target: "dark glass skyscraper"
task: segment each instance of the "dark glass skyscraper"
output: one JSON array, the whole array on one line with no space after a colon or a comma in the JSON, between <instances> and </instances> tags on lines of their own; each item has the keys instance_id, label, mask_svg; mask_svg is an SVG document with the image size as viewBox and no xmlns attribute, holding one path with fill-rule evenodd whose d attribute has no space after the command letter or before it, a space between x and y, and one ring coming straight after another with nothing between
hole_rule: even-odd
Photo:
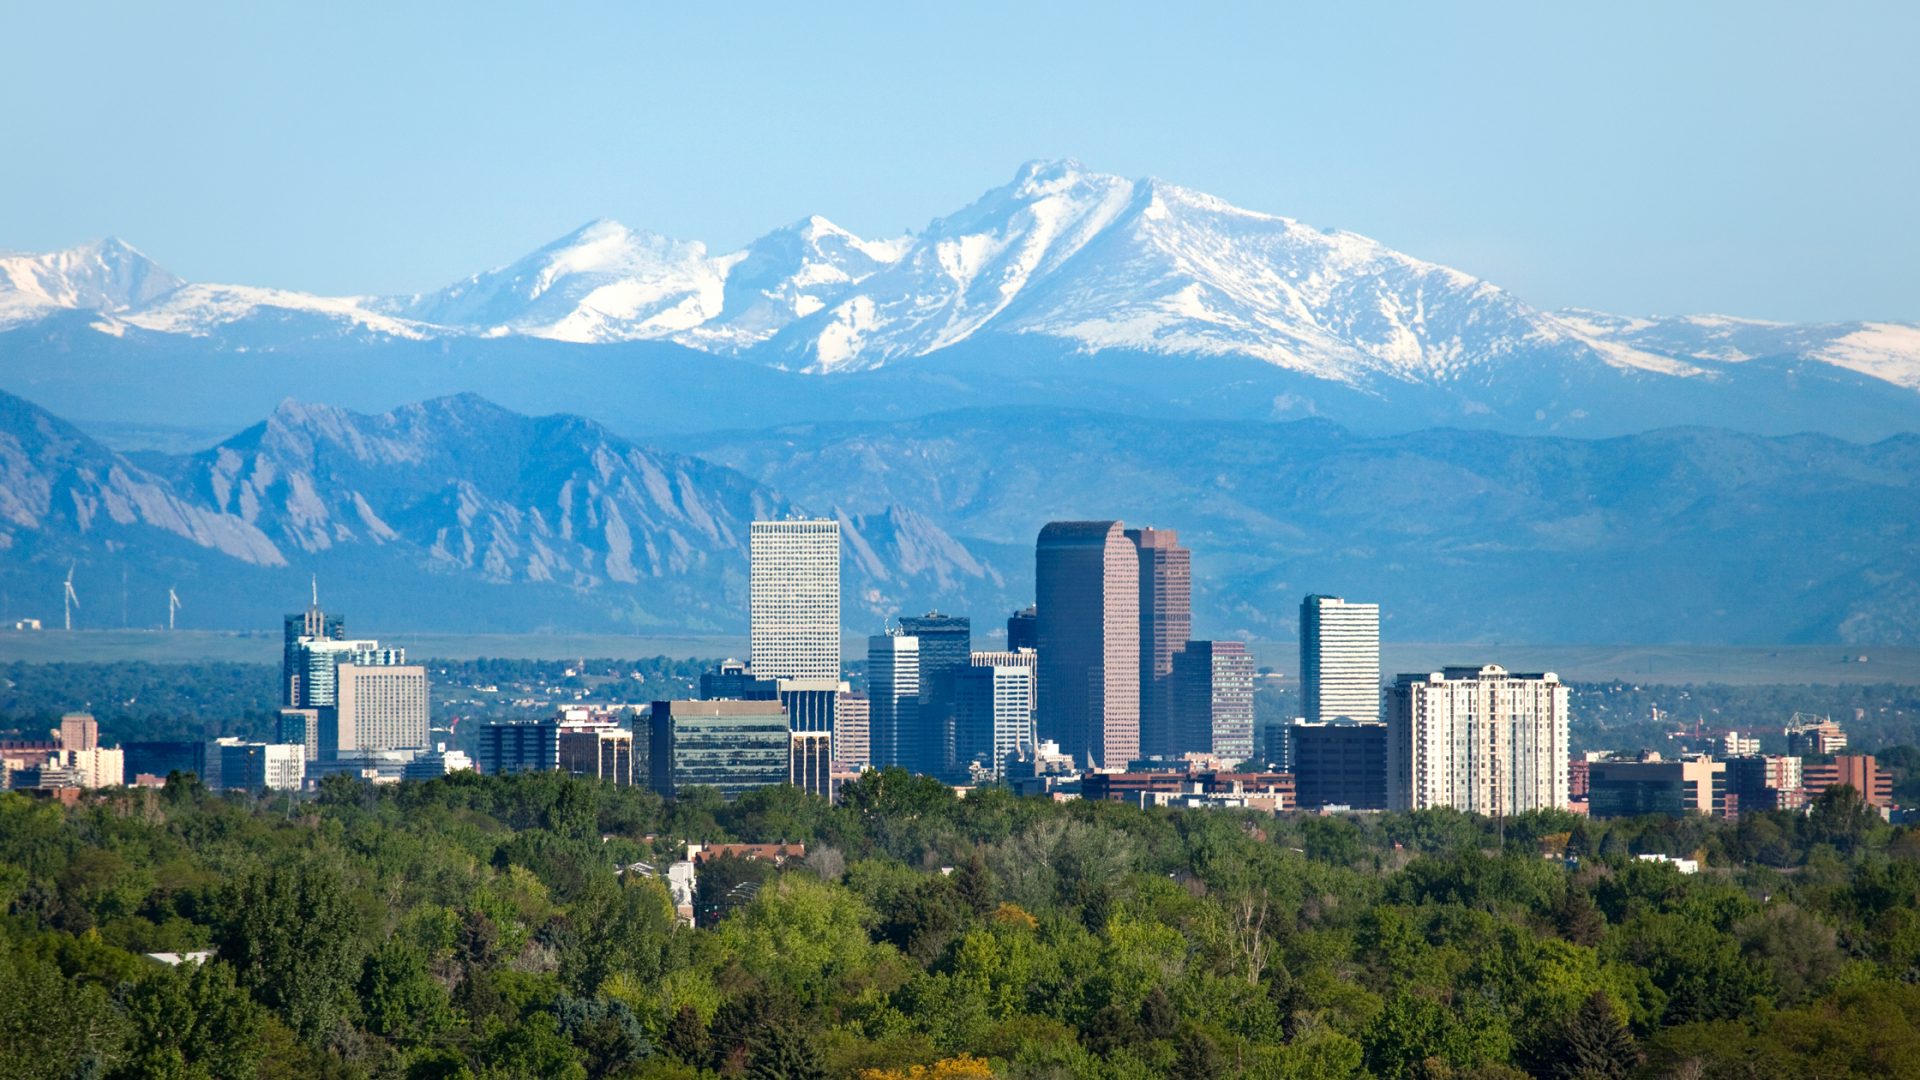
<instances>
[{"instance_id":1,"label":"dark glass skyscraper","mask_svg":"<svg viewBox=\"0 0 1920 1080\"><path fill-rule=\"evenodd\" d=\"M919 639L920 691L917 721L904 749L909 769L929 775L948 776L956 771L955 684L958 673L970 667L971 641L970 619L965 616L951 616L935 611L916 617L902 617L899 621L902 633Z\"/></svg>"},{"instance_id":2,"label":"dark glass skyscraper","mask_svg":"<svg viewBox=\"0 0 1920 1080\"><path fill-rule=\"evenodd\" d=\"M1030 604L1027 608L1012 613L1007 620L1007 651L1016 652L1022 648L1037 649L1038 645L1037 630L1037 607Z\"/></svg>"},{"instance_id":3,"label":"dark glass skyscraper","mask_svg":"<svg viewBox=\"0 0 1920 1080\"><path fill-rule=\"evenodd\" d=\"M1171 682L1175 655L1189 639L1191 628L1191 550L1178 545L1176 531L1149 528L1127 529L1125 535L1134 544L1139 565L1140 753L1147 756L1169 756L1182 752L1172 704Z\"/></svg>"},{"instance_id":4,"label":"dark glass skyscraper","mask_svg":"<svg viewBox=\"0 0 1920 1080\"><path fill-rule=\"evenodd\" d=\"M1140 630L1138 557L1120 522L1114 521L1051 522L1040 531L1036 547L1038 674L1038 737L1055 741L1081 764L1123 765L1139 755Z\"/></svg>"}]
</instances>

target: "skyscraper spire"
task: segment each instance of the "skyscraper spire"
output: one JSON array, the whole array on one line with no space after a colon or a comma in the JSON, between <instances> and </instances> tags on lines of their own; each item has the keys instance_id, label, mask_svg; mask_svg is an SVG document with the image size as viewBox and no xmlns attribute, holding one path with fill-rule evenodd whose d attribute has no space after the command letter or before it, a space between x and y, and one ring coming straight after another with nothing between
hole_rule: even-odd
<instances>
[{"instance_id":1,"label":"skyscraper spire","mask_svg":"<svg viewBox=\"0 0 1920 1080\"><path fill-rule=\"evenodd\" d=\"M317 592L317 572L311 576L311 603L314 608L318 609Z\"/></svg>"}]
</instances>

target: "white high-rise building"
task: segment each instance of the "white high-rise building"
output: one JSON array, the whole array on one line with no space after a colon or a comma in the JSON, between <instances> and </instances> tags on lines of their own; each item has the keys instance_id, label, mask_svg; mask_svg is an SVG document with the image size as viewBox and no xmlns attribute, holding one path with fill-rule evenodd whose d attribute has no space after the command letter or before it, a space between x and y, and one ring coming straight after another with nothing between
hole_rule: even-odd
<instances>
[{"instance_id":1,"label":"white high-rise building","mask_svg":"<svg viewBox=\"0 0 1920 1080\"><path fill-rule=\"evenodd\" d=\"M1017 652L973 652L970 657L970 667L957 674L955 696L955 760L960 771L976 765L995 778L1003 775L1008 758L1033 753L1033 692L1036 669L1036 652L1024 649Z\"/></svg>"},{"instance_id":2,"label":"white high-rise building","mask_svg":"<svg viewBox=\"0 0 1920 1080\"><path fill-rule=\"evenodd\" d=\"M1451 808L1495 817L1567 806L1570 795L1567 689L1554 673L1520 674L1489 664L1483 667L1456 667L1428 674L1404 674L1397 677L1390 695L1388 746L1388 797L1391 810Z\"/></svg>"},{"instance_id":3,"label":"white high-rise building","mask_svg":"<svg viewBox=\"0 0 1920 1080\"><path fill-rule=\"evenodd\" d=\"M1380 718L1381 694L1379 651L1379 605L1370 603L1350 603L1338 597L1311 594L1302 602L1300 612L1300 679L1302 698L1301 716L1311 724L1341 721L1375 721Z\"/></svg>"},{"instance_id":4,"label":"white high-rise building","mask_svg":"<svg viewBox=\"0 0 1920 1080\"><path fill-rule=\"evenodd\" d=\"M870 636L867 665L870 763L875 767L909 764L903 760L903 751L914 736L919 717L920 673L919 640L914 636L895 632Z\"/></svg>"},{"instance_id":5,"label":"white high-rise building","mask_svg":"<svg viewBox=\"0 0 1920 1080\"><path fill-rule=\"evenodd\" d=\"M750 600L751 670L759 678L839 681L841 673L840 602L840 522L826 518L752 522L750 537Z\"/></svg>"}]
</instances>

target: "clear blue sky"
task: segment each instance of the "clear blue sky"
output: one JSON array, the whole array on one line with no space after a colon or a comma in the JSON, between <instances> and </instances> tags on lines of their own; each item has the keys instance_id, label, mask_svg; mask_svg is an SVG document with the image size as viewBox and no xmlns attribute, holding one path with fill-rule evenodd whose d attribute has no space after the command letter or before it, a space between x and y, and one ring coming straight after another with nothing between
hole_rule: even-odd
<instances>
[{"instance_id":1,"label":"clear blue sky","mask_svg":"<svg viewBox=\"0 0 1920 1080\"><path fill-rule=\"evenodd\" d=\"M186 277L333 292L416 292L507 261L599 215L725 249L814 211L870 236L915 229L1005 180L1024 159L1072 156L1101 171L1165 177L1253 208L1356 231L1490 279L1543 306L1583 305L1630 313L1713 311L1781 319L1920 318L1920 4L1317 4L1290 11L1263 4L874 4L870 5L118 4L13 0L0 7L0 65L9 100L0 115L0 247L36 251L117 234Z\"/></svg>"}]
</instances>

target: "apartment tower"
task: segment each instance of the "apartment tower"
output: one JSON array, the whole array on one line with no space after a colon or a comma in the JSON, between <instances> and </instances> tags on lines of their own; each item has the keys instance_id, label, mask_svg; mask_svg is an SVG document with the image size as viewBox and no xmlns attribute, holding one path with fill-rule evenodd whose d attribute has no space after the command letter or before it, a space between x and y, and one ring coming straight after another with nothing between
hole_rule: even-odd
<instances>
[{"instance_id":1,"label":"apartment tower","mask_svg":"<svg viewBox=\"0 0 1920 1080\"><path fill-rule=\"evenodd\" d=\"M1450 667L1439 673L1398 675L1391 692L1388 725L1389 805L1396 810L1451 808L1495 817L1545 809L1564 809L1569 803L1568 689L1555 674L1510 673L1495 664L1481 667Z\"/></svg>"}]
</instances>

